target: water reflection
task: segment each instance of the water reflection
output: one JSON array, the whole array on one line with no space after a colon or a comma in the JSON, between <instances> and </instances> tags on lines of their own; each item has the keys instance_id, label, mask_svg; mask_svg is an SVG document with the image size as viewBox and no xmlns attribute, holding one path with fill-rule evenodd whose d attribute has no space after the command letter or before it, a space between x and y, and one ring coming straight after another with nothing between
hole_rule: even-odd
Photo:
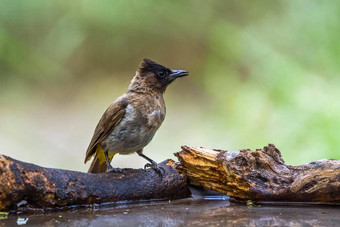
<instances>
[{"instance_id":1,"label":"water reflection","mask_svg":"<svg viewBox=\"0 0 340 227\"><path fill-rule=\"evenodd\" d=\"M204 199L207 200L219 200L226 201L230 199L230 197L228 196L205 196Z\"/></svg>"},{"instance_id":2,"label":"water reflection","mask_svg":"<svg viewBox=\"0 0 340 227\"><path fill-rule=\"evenodd\" d=\"M23 218L29 218L25 226L112 226L203 226L208 225L223 226L227 225L248 226L337 226L340 222L340 209L335 206L276 206L270 205L254 206L250 207L245 205L231 203L227 200L207 200L203 198L191 198L182 200L142 203L125 205L121 203L114 207L87 208L56 212L51 212L46 214L18 215L10 215L9 218L0 222L0 226L11 225L16 225L18 217Z\"/></svg>"}]
</instances>

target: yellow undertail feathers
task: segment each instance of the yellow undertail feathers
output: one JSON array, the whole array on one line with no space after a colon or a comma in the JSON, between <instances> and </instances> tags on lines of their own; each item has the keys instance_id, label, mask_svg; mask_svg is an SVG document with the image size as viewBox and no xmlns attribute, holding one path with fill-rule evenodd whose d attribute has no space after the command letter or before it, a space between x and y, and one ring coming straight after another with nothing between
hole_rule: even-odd
<instances>
[{"instance_id":1,"label":"yellow undertail feathers","mask_svg":"<svg viewBox=\"0 0 340 227\"><path fill-rule=\"evenodd\" d=\"M106 164L106 160L104 152L101 146L99 145L97 145L96 148L96 155L100 165ZM108 155L110 162L116 154L117 153L110 154L110 152Z\"/></svg>"},{"instance_id":2,"label":"yellow undertail feathers","mask_svg":"<svg viewBox=\"0 0 340 227\"><path fill-rule=\"evenodd\" d=\"M107 171L107 167L105 155L103 149L100 145L96 145L94 158L93 159L88 171L90 173L103 173ZM109 161L110 163L112 159L116 153L112 153L114 154L108 154Z\"/></svg>"}]
</instances>

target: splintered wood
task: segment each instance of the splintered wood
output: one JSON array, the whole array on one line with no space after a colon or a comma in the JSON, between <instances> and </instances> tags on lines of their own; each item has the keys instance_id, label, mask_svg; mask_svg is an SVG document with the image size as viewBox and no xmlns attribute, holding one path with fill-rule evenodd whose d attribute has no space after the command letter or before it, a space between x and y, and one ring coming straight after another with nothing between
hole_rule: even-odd
<instances>
[{"instance_id":1,"label":"splintered wood","mask_svg":"<svg viewBox=\"0 0 340 227\"><path fill-rule=\"evenodd\" d=\"M264 148L253 151L247 149L234 152L201 148L194 148L183 146L181 151L175 154L181 163L168 160L159 165L165 170L162 176L152 169L123 169L122 172L94 174L58 169L46 168L16 160L0 154L0 211L9 210L24 211L28 209L52 208L93 204L131 200L168 199L184 198L190 196L187 180L193 185L215 190L226 194L232 197L245 200L267 201L302 202L340 203L340 160L320 160L303 165L293 166L285 164L278 149L274 145L270 144Z\"/></svg>"},{"instance_id":2,"label":"splintered wood","mask_svg":"<svg viewBox=\"0 0 340 227\"><path fill-rule=\"evenodd\" d=\"M201 148L195 148L183 146L181 151L175 154L178 158L181 164L178 168L187 175L190 184L218 191L235 198L258 201L313 202L330 203L340 203L340 160L322 160L313 162L303 165L293 166L285 164L278 149L274 145L270 144L262 149L258 149L254 151L247 149L234 152Z\"/></svg>"}]
</instances>

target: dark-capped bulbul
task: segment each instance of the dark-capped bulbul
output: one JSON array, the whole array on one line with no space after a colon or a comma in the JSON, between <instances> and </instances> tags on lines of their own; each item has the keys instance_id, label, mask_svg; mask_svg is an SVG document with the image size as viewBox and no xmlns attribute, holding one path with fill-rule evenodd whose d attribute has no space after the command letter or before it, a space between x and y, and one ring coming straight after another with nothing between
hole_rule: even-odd
<instances>
[{"instance_id":1,"label":"dark-capped bulbul","mask_svg":"<svg viewBox=\"0 0 340 227\"><path fill-rule=\"evenodd\" d=\"M128 88L127 92L115 100L107 109L101 118L95 130L92 138L86 152L85 163L93 156L94 158L88 171L90 173L98 173L116 171L120 171L120 168L113 168L110 163L115 154L129 154L135 152L140 156L150 162L145 165L145 168L150 167L160 172L160 170L156 162L143 154L143 148L150 142L162 123L165 117L166 111L163 95L168 85L177 78L189 75L188 71L182 70L174 70L156 63L149 59L143 59L136 74L133 78Z\"/></svg>"}]
</instances>

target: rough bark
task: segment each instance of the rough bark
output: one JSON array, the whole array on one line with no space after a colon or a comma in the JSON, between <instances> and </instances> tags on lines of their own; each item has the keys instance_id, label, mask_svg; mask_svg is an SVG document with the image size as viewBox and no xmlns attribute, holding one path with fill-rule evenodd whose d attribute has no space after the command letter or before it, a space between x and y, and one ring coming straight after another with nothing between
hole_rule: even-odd
<instances>
[{"instance_id":1,"label":"rough bark","mask_svg":"<svg viewBox=\"0 0 340 227\"><path fill-rule=\"evenodd\" d=\"M181 151L175 154L178 158L181 164L179 167L187 176L190 184L218 191L226 194L229 196L240 199L258 201L280 201L338 203L340 202L340 160L321 160L302 165L293 166L285 164L278 149L274 145L270 144L262 149L257 149L255 152L248 149L231 152L220 150L214 150L202 148L194 148L183 146Z\"/></svg>"},{"instance_id":2,"label":"rough bark","mask_svg":"<svg viewBox=\"0 0 340 227\"><path fill-rule=\"evenodd\" d=\"M176 199L190 196L190 193L185 175L180 173L174 168L176 164L171 160L164 161L160 165L166 172L161 176L152 169L123 169L122 173L109 173L95 174L41 167L36 165L19 161L3 155L0 155L0 210L22 210L40 208L50 208L89 204L122 201L160 199Z\"/></svg>"}]
</instances>

